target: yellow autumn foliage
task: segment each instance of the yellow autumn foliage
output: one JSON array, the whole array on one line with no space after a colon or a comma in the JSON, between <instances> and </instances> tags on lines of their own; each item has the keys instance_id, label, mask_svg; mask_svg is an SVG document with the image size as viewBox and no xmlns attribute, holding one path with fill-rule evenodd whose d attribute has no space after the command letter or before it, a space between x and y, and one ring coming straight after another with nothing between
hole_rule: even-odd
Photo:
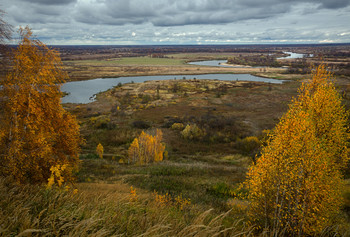
<instances>
[{"instance_id":1,"label":"yellow autumn foliage","mask_svg":"<svg viewBox=\"0 0 350 237\"><path fill-rule=\"evenodd\" d=\"M326 226L330 225L332 218L338 213L342 203L343 180L341 171L348 161L348 143L349 135L347 129L347 114L341 103L341 99L331 80L331 75L323 64L312 71L312 78L308 83L303 83L299 91L299 96L291 102L289 109L269 136L267 143L263 148L261 157L257 158L257 163L249 168L247 184L250 192L249 197L250 201L249 214L251 221L261 229L268 229L276 234L285 231L286 235L318 235Z\"/></svg>"},{"instance_id":2,"label":"yellow autumn foliage","mask_svg":"<svg viewBox=\"0 0 350 237\"><path fill-rule=\"evenodd\" d=\"M139 164L141 165L144 164L156 162L159 162L163 160L163 154L165 150L165 146L162 142L162 130L157 129L155 136L150 135L142 131L139 137L134 139L130 146L128 150L129 157L128 158L128 163Z\"/></svg>"},{"instance_id":3,"label":"yellow autumn foliage","mask_svg":"<svg viewBox=\"0 0 350 237\"><path fill-rule=\"evenodd\" d=\"M59 83L63 83L67 75L64 70L58 52L50 49L40 41L31 39L31 32L28 27L20 31L22 38L21 42L13 53L12 67L2 85L0 96L2 100L3 115L0 126L0 173L14 177L18 183L31 182L46 182L51 175L50 168L60 164L67 167L62 174L65 180L70 179L73 170L77 168L79 161L78 155L82 141L76 119L62 108L60 99L62 95Z\"/></svg>"},{"instance_id":4,"label":"yellow autumn foliage","mask_svg":"<svg viewBox=\"0 0 350 237\"><path fill-rule=\"evenodd\" d=\"M100 159L103 159L104 148L101 143L99 143L96 148L96 151Z\"/></svg>"},{"instance_id":5,"label":"yellow autumn foliage","mask_svg":"<svg viewBox=\"0 0 350 237\"><path fill-rule=\"evenodd\" d=\"M58 186L59 187L63 186L62 185L65 181L63 176L63 172L66 170L67 166L68 165L55 165L57 166L53 166L50 168L51 174L52 175L48 178L47 189L50 189L56 182ZM67 186L65 187L70 187L68 186Z\"/></svg>"}]
</instances>

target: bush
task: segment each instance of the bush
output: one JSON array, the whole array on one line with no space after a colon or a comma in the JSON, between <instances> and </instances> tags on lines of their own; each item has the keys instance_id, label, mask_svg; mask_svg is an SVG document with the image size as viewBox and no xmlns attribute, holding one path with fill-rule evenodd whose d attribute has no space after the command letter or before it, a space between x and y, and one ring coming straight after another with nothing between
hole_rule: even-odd
<instances>
[{"instance_id":1,"label":"bush","mask_svg":"<svg viewBox=\"0 0 350 237\"><path fill-rule=\"evenodd\" d=\"M110 118L106 115L100 115L102 116L93 117L89 119L89 123L93 128L98 129L112 129L116 126L110 122Z\"/></svg>"},{"instance_id":2,"label":"bush","mask_svg":"<svg viewBox=\"0 0 350 237\"><path fill-rule=\"evenodd\" d=\"M174 123L171 127L171 129L176 130L182 130L184 127L183 123Z\"/></svg>"},{"instance_id":3,"label":"bush","mask_svg":"<svg viewBox=\"0 0 350 237\"><path fill-rule=\"evenodd\" d=\"M250 135L250 127L246 124L238 121L237 117L230 116L226 116L214 115L209 112L199 117L191 116L186 116L183 120L188 122L190 124L196 124L201 130L205 131L205 137L200 139L210 142L221 142L225 143L237 140L239 138L245 137Z\"/></svg>"},{"instance_id":4,"label":"bush","mask_svg":"<svg viewBox=\"0 0 350 237\"><path fill-rule=\"evenodd\" d=\"M238 139L235 144L235 148L239 150L242 154L247 155L254 157L258 152L261 146L261 142L260 141L257 137L253 136L248 136L250 137L246 137L243 139Z\"/></svg>"},{"instance_id":5,"label":"bush","mask_svg":"<svg viewBox=\"0 0 350 237\"><path fill-rule=\"evenodd\" d=\"M173 117L167 116L169 117L165 117L165 119L163 127L166 128L171 128L171 126L175 123L183 123L182 119L181 119L177 117Z\"/></svg>"},{"instance_id":6,"label":"bush","mask_svg":"<svg viewBox=\"0 0 350 237\"><path fill-rule=\"evenodd\" d=\"M205 130L200 129L196 124L192 124L191 126L189 123L181 133L184 139L193 140L199 140L203 138L206 134Z\"/></svg>"}]
</instances>

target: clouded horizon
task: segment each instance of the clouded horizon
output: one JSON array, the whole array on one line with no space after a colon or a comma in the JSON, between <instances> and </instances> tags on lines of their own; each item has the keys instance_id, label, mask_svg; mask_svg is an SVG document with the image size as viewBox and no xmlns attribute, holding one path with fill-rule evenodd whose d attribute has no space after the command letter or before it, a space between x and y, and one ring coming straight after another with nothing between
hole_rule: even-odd
<instances>
[{"instance_id":1,"label":"clouded horizon","mask_svg":"<svg viewBox=\"0 0 350 237\"><path fill-rule=\"evenodd\" d=\"M180 44L291 44L314 43L350 43L350 0L229 0L107 0L14 0L8 1L0 0L0 8L7 13L2 19L11 24L16 31L20 26L29 26L33 31L35 36L45 43L53 45L145 45Z\"/></svg>"}]
</instances>

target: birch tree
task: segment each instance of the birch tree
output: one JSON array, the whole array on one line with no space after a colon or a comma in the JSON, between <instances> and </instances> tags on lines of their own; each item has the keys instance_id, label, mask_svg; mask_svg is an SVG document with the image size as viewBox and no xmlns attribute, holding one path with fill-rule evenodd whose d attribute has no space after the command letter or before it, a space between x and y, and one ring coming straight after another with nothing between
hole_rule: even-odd
<instances>
[{"instance_id":1,"label":"birch tree","mask_svg":"<svg viewBox=\"0 0 350 237\"><path fill-rule=\"evenodd\" d=\"M330 73L323 64L312 71L312 79L308 82L303 84L299 90L299 96L292 101L287 112L281 119L271 135L256 164L249 169L247 183L250 190L249 197L251 201L249 214L252 220L261 229L266 228L272 230L277 235L283 231L291 235L314 235L319 233L330 223L332 218L338 213L342 204L342 198L343 182L342 171L348 161L348 141L349 137L347 125L347 114L341 103L341 99L332 82Z\"/></svg>"},{"instance_id":2,"label":"birch tree","mask_svg":"<svg viewBox=\"0 0 350 237\"><path fill-rule=\"evenodd\" d=\"M71 178L72 171L77 168L79 148L82 140L80 136L78 123L75 118L62 108L60 101L61 96L60 85L68 77L64 71L58 52L49 48L39 40L31 39L32 31L27 27L20 29L21 41L17 48L13 53L12 68L2 84L1 96L3 112L0 127L0 145L1 151L0 169L3 174L14 176L18 183L31 182L46 182L50 176L50 168L59 165L67 167L62 175L67 180Z\"/></svg>"}]
</instances>

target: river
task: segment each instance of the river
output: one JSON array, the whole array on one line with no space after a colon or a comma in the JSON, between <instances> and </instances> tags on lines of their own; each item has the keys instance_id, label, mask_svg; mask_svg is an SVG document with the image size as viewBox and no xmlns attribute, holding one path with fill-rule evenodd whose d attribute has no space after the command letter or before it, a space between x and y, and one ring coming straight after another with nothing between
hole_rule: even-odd
<instances>
[{"instance_id":1,"label":"river","mask_svg":"<svg viewBox=\"0 0 350 237\"><path fill-rule=\"evenodd\" d=\"M289 54L289 56L277 58L278 59L291 59L302 58L306 56L308 54L302 54L290 52L284 52L282 53Z\"/></svg>"},{"instance_id":2,"label":"river","mask_svg":"<svg viewBox=\"0 0 350 237\"><path fill-rule=\"evenodd\" d=\"M133 82L138 83L153 80L159 80L182 79L215 79L229 81L257 81L262 82L280 84L284 82L281 80L277 80L268 78L258 77L248 74L201 74L197 75L172 75L150 76L125 77L111 78L103 78L82 81L68 82L63 84L61 88L62 91L68 93L68 95L62 98L62 103L80 103L85 104L94 101L94 95L100 92L105 91L116 86L120 83L129 83Z\"/></svg>"},{"instance_id":3,"label":"river","mask_svg":"<svg viewBox=\"0 0 350 237\"><path fill-rule=\"evenodd\" d=\"M188 64L192 65L207 66L214 66L230 68L246 68L251 66L233 65L231 65L227 64L227 60L207 60L205 61L199 61L189 62ZM290 52L284 52L285 54L289 54L289 56L277 58L277 59L281 59L302 58L307 54L301 54ZM265 68L262 66L253 66L255 67L250 67L253 68ZM310 55L311 58L314 55Z\"/></svg>"}]
</instances>

